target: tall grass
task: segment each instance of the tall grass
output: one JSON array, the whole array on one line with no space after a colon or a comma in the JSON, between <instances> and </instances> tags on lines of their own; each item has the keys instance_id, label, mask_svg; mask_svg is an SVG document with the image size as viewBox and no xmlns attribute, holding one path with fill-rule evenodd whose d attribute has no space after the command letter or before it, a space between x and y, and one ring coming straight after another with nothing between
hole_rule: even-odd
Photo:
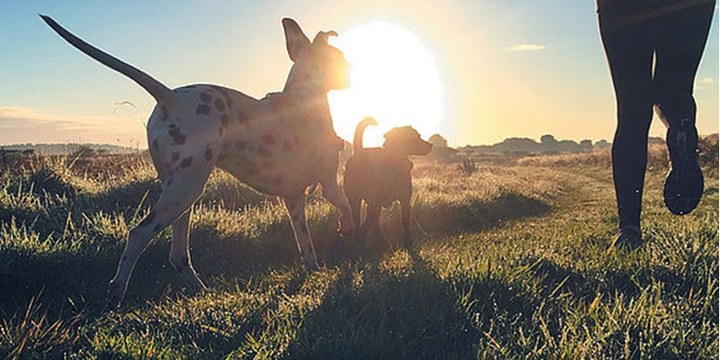
<instances>
[{"instance_id":1,"label":"tall grass","mask_svg":"<svg viewBox=\"0 0 720 360\"><path fill-rule=\"evenodd\" d=\"M308 202L308 219L323 269L312 274L303 270L284 210L272 199L257 193L222 172L213 173L204 194L194 207L191 243L194 266L211 288L207 293L191 294L168 263L169 229L159 235L137 264L124 307L112 311L104 307L104 292L122 250L128 230L142 219L161 191L151 164L141 154L114 158L37 158L0 175L0 356L11 358L346 358L350 359L387 358L712 358L718 353L718 182L708 176L705 197L693 215L672 217L662 205L661 188L665 170L659 159L647 178L643 228L646 245L632 253L606 251L615 230L616 219L610 171L593 153L574 158L534 158L514 167L479 163L471 173L451 165L418 164L414 171L413 246L408 250L395 245L401 234L397 207L384 210L382 230L388 243L355 244L351 238L336 239L337 210L315 195ZM717 159L704 161L706 171L717 171Z\"/></svg>"}]
</instances>

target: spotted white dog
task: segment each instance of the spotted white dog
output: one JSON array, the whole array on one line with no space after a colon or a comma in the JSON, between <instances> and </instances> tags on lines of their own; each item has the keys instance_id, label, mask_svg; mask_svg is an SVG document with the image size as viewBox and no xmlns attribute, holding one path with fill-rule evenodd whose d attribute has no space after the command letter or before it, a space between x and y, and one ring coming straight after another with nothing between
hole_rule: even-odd
<instances>
[{"instance_id":1,"label":"spotted white dog","mask_svg":"<svg viewBox=\"0 0 720 360\"><path fill-rule=\"evenodd\" d=\"M123 298L134 266L154 234L172 224L170 261L195 290L206 289L192 266L188 244L191 207L201 194L213 168L221 168L250 186L262 192L279 196L287 207L300 254L307 268L318 269L316 256L305 218L305 189L320 182L325 197L341 211L340 232L349 234L354 227L350 208L337 183L338 153L343 144L334 131L327 101L328 90L347 88L349 66L340 50L328 44L328 35L338 35L334 32L319 32L311 43L294 20L286 18L282 20L289 57L294 62L283 91L258 100L237 91L213 85L190 85L171 90L145 73L90 45L67 31L49 17L40 15L44 21L63 38L78 49L103 64L134 80L154 97L157 103L148 121L147 132L150 153L163 187L161 195L146 218L131 231L116 273L109 285L109 302L116 306Z\"/></svg>"}]
</instances>

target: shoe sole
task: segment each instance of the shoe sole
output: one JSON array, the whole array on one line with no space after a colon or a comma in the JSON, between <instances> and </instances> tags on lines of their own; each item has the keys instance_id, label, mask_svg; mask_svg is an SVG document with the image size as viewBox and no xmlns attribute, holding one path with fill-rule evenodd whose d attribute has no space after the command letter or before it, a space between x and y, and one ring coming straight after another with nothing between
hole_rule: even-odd
<instances>
[{"instance_id":1,"label":"shoe sole","mask_svg":"<svg viewBox=\"0 0 720 360\"><path fill-rule=\"evenodd\" d=\"M683 173L675 170L671 170L665 182L663 195L665 204L669 211L676 215L686 215L696 208L701 198L704 188L704 181L702 173L698 166Z\"/></svg>"},{"instance_id":2,"label":"shoe sole","mask_svg":"<svg viewBox=\"0 0 720 360\"><path fill-rule=\"evenodd\" d=\"M681 128L674 131L668 130L667 137L668 151L676 149L670 153L676 156L671 156L671 169L667 177L664 187L663 195L665 204L669 211L677 215L684 215L689 213L697 207L704 189L704 181L702 173L697 161L697 154L693 153L697 147L697 136L694 127L690 128ZM675 144L674 147L670 144Z\"/></svg>"}]
</instances>

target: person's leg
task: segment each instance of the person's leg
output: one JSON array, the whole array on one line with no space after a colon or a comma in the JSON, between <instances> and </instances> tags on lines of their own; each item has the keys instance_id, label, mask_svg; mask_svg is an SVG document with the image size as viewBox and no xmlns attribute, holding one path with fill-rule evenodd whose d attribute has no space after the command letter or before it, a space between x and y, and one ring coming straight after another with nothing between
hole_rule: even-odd
<instances>
[{"instance_id":1,"label":"person's leg","mask_svg":"<svg viewBox=\"0 0 720 360\"><path fill-rule=\"evenodd\" d=\"M664 17L659 27L654 80L656 110L660 118L668 128L666 139L671 162L671 170L664 186L665 203L670 211L680 215L689 213L697 206L703 190L703 178L698 163L697 154L696 105L693 95L693 87L697 70L707 39L715 4L715 0L709 0L698 5Z\"/></svg>"},{"instance_id":2,"label":"person's leg","mask_svg":"<svg viewBox=\"0 0 720 360\"><path fill-rule=\"evenodd\" d=\"M601 12L599 16L600 30L611 73L616 96L617 108L617 126L612 147L613 176L617 199L620 230L627 229L636 230L639 239L640 216L643 187L647 158L647 144L649 127L652 119L652 106L653 102L651 69L653 52L651 32L647 24L634 24L621 27L607 26L614 21L610 15Z\"/></svg>"}]
</instances>

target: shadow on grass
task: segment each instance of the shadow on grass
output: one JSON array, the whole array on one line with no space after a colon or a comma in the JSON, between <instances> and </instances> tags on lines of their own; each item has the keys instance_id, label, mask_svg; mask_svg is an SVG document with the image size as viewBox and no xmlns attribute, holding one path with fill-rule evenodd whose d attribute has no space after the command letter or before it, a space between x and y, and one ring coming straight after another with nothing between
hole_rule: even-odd
<instances>
[{"instance_id":1,"label":"shadow on grass","mask_svg":"<svg viewBox=\"0 0 720 360\"><path fill-rule=\"evenodd\" d=\"M670 301L679 298L686 298L693 293L701 292L708 288L708 278L701 273L684 272L658 265L652 265L640 267L628 267L611 271L604 267L600 270L595 269L582 272L558 264L548 259L529 256L518 259L518 265L526 267L526 276L539 284L538 297L549 299L558 294L570 294L574 299L588 303L592 302L598 294L602 294L611 296L622 295L628 300L638 297L648 287L656 283L663 283L661 297ZM709 257L705 257L697 260L711 265L714 261Z\"/></svg>"},{"instance_id":2,"label":"shadow on grass","mask_svg":"<svg viewBox=\"0 0 720 360\"><path fill-rule=\"evenodd\" d=\"M457 203L445 203L439 202L431 204L419 203L413 207L413 213L423 230L430 234L437 234L478 231L495 227L506 221L542 215L550 212L553 208L544 201L511 192L507 192L489 201L473 198Z\"/></svg>"},{"instance_id":3,"label":"shadow on grass","mask_svg":"<svg viewBox=\"0 0 720 360\"><path fill-rule=\"evenodd\" d=\"M420 257L412 255L410 259L412 270L406 273L396 274L384 271L377 262L357 263L351 267L344 267L338 279L326 293L319 307L305 317L298 334L284 353L283 358L349 359L396 358L474 358L474 344L478 335L448 287Z\"/></svg>"},{"instance_id":4,"label":"shadow on grass","mask_svg":"<svg viewBox=\"0 0 720 360\"><path fill-rule=\"evenodd\" d=\"M49 296L90 303L99 306L104 299L107 281L111 278L124 244L114 239L99 241L93 238L103 235L84 229L88 238L79 239L76 249L44 252L7 249L2 256L7 260L3 269L6 274L0 288L5 295L0 302L0 307L8 311L17 305L25 302L42 290ZM191 251L195 268L211 287L213 277L251 277L256 271L266 268L301 264L297 248L288 220L284 217L273 221L257 233L221 232L219 222L194 222L191 233ZM149 204L159 195L160 187L155 179L126 184L100 194L77 194L70 206L61 206L47 211L51 216L35 220L33 228L43 237L64 232L68 215L77 224L82 224L82 216L102 211L112 216L122 213L128 220L137 212L140 201L145 197L141 205ZM185 284L168 263L169 245L169 228L159 238L154 240L140 259L129 284L127 299L131 308L147 301L160 299L173 289L183 289ZM510 219L549 211L549 206L527 199L510 196L498 198L496 202L471 204L471 209L456 209L455 213L445 217L444 227L434 227L435 232L448 228L448 224L472 223L476 227L497 225L498 220ZM319 259L322 263L332 254L336 246L336 223L338 215L334 210L322 214L311 222L310 226ZM380 256L387 247L366 252L352 252L330 263L336 263L366 257L371 259Z\"/></svg>"}]
</instances>

